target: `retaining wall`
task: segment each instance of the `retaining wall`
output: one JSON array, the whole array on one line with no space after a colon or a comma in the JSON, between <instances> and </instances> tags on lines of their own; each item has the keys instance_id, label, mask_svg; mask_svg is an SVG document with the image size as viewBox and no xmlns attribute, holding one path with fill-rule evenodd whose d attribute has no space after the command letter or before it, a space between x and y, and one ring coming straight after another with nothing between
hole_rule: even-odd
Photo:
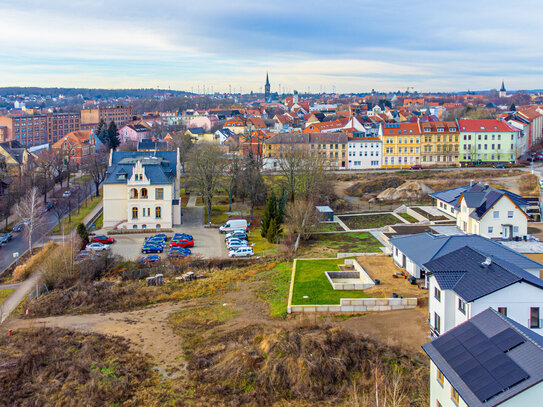
<instances>
[{"instance_id":1,"label":"retaining wall","mask_svg":"<svg viewBox=\"0 0 543 407\"><path fill-rule=\"evenodd\" d=\"M362 298L358 299L340 299L340 305L292 305L288 307L288 313L301 312L343 312L347 313L360 312L379 312L395 310L410 309L416 308L417 304L417 298L388 298L384 299L378 298Z\"/></svg>"}]
</instances>

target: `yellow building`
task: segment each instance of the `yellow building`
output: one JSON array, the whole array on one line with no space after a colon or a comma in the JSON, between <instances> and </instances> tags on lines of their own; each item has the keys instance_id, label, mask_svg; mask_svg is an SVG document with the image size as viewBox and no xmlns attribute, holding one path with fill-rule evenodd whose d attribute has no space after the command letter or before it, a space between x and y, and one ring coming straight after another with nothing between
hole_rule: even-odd
<instances>
[{"instance_id":1,"label":"yellow building","mask_svg":"<svg viewBox=\"0 0 543 407\"><path fill-rule=\"evenodd\" d=\"M419 123L382 123L379 132L379 137L382 141L383 157L382 168L408 168L414 165L420 165L420 139L421 133Z\"/></svg>"},{"instance_id":2,"label":"yellow building","mask_svg":"<svg viewBox=\"0 0 543 407\"><path fill-rule=\"evenodd\" d=\"M443 121L439 122L428 122L420 123L421 133L421 164L427 166L457 166L459 155L459 130L455 121Z\"/></svg>"}]
</instances>

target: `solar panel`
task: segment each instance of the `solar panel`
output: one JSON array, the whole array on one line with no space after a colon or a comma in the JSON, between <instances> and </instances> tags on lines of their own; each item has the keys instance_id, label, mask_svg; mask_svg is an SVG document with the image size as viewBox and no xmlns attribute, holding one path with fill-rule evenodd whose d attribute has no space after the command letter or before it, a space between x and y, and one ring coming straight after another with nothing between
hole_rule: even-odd
<instances>
[{"instance_id":1,"label":"solar panel","mask_svg":"<svg viewBox=\"0 0 543 407\"><path fill-rule=\"evenodd\" d=\"M511 328L508 328L503 331L490 338L490 339L498 348L504 352L506 352L525 342L524 338Z\"/></svg>"},{"instance_id":2,"label":"solar panel","mask_svg":"<svg viewBox=\"0 0 543 407\"><path fill-rule=\"evenodd\" d=\"M517 346L524 341L520 335L511 329L506 330L496 335L490 339L485 335L474 325L469 321L453 329L450 334L442 336L432 342L436 349L481 402L485 401L530 377L527 373L522 369L504 352L510 350L509 346Z\"/></svg>"}]
</instances>

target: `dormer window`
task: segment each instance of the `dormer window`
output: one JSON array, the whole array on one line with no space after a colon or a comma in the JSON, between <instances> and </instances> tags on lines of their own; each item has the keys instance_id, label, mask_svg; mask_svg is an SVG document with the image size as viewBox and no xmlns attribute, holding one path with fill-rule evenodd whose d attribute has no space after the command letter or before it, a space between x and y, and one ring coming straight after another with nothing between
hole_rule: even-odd
<instances>
[{"instance_id":1,"label":"dormer window","mask_svg":"<svg viewBox=\"0 0 543 407\"><path fill-rule=\"evenodd\" d=\"M122 180L126 179L126 174L122 173L118 174L117 173L117 178L118 180Z\"/></svg>"}]
</instances>

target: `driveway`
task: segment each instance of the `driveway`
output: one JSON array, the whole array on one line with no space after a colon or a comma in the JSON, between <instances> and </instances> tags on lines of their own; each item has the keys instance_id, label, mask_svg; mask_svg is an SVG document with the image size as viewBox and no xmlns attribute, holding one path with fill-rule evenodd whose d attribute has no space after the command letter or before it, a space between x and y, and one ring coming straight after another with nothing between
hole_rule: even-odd
<instances>
[{"instance_id":1,"label":"driveway","mask_svg":"<svg viewBox=\"0 0 543 407\"><path fill-rule=\"evenodd\" d=\"M195 246L189 250L194 254L206 258L227 257L228 253L224 241L224 236L219 233L218 229L214 228L203 228L204 207L197 207L183 208L183 209L182 225L173 227L174 233L180 232L189 234L193 236ZM136 260L142 256L141 248L145 239L153 234L139 234L113 235L117 241L111 247L112 252L121 256L129 260ZM167 247L164 253L160 256L166 259L168 250ZM169 237L173 236L173 232L165 232Z\"/></svg>"}]
</instances>

